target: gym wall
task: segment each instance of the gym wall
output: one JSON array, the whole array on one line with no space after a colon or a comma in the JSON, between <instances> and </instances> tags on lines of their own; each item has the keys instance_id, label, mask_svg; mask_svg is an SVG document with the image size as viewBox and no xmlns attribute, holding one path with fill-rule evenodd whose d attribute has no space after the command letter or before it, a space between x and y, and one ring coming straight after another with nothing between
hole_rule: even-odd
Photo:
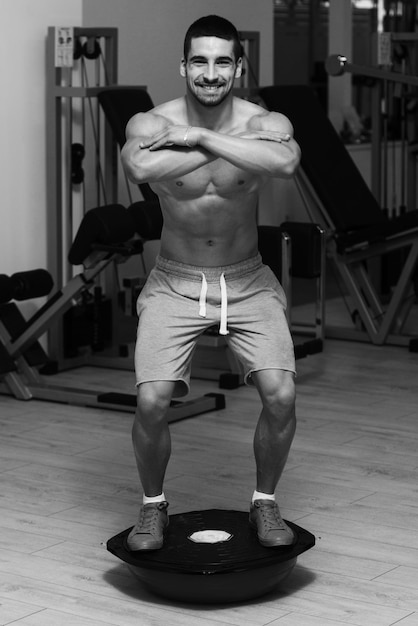
<instances>
[{"instance_id":1,"label":"gym wall","mask_svg":"<svg viewBox=\"0 0 418 626\"><path fill-rule=\"evenodd\" d=\"M45 53L47 29L49 25L81 25L82 15L82 0L0 0L0 22L3 30L0 39L0 64L2 85L0 103L0 127L1 131L0 154L0 187L1 191L0 214L0 273L10 274L31 269L46 267L46 107L45 103L46 83Z\"/></svg>"}]
</instances>

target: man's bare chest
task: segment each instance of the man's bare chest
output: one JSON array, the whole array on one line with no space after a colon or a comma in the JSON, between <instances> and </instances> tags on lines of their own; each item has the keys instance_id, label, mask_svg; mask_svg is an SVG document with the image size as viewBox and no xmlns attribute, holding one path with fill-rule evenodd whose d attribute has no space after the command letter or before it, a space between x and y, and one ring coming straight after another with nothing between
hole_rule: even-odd
<instances>
[{"instance_id":1,"label":"man's bare chest","mask_svg":"<svg viewBox=\"0 0 418 626\"><path fill-rule=\"evenodd\" d=\"M163 183L154 184L153 189L159 195L168 195L178 199L183 199L200 198L210 194L222 198L227 198L234 195L247 194L256 191L260 184L260 177L244 171L221 159L217 159L216 161L201 167L191 173Z\"/></svg>"}]
</instances>

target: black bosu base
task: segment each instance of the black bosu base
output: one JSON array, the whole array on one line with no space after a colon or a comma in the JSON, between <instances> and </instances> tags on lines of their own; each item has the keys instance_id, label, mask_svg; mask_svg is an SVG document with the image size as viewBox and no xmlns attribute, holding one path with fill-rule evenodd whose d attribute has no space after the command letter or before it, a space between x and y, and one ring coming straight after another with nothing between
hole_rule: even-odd
<instances>
[{"instance_id":1,"label":"black bosu base","mask_svg":"<svg viewBox=\"0 0 418 626\"><path fill-rule=\"evenodd\" d=\"M315 545L315 536L292 522L287 522L297 536L294 545L278 548L264 548L258 541L255 531L248 524L248 512L211 509L169 516L170 522L163 548L157 551L143 552L131 552L125 543L131 527L107 541L107 550L128 564L131 571L151 591L170 600L195 603L224 603L242 601L261 596L275 589L278 585L291 571L296 564L297 556ZM196 543L189 538L195 532L221 529L233 536L229 540L216 543Z\"/></svg>"}]
</instances>

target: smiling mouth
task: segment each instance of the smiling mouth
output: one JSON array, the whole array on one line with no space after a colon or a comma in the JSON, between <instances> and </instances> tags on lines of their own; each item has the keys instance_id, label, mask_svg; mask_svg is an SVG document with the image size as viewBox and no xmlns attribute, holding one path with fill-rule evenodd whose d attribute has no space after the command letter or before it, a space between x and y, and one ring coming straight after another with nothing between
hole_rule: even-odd
<instances>
[{"instance_id":1,"label":"smiling mouth","mask_svg":"<svg viewBox=\"0 0 418 626\"><path fill-rule=\"evenodd\" d=\"M209 84L201 83L197 83L197 86L203 89L210 91L215 91L223 86L224 85L218 84L213 85Z\"/></svg>"}]
</instances>

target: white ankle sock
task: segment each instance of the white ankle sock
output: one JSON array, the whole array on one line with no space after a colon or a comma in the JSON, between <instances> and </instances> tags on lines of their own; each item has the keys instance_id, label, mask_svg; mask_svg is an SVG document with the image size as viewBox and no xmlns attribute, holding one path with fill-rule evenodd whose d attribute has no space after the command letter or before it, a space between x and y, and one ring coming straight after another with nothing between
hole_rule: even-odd
<instances>
[{"instance_id":1,"label":"white ankle sock","mask_svg":"<svg viewBox=\"0 0 418 626\"><path fill-rule=\"evenodd\" d=\"M165 501L165 497L164 493L154 497L147 497L144 493L143 498L143 502L144 506L146 504L156 503Z\"/></svg>"},{"instance_id":2,"label":"white ankle sock","mask_svg":"<svg viewBox=\"0 0 418 626\"><path fill-rule=\"evenodd\" d=\"M252 497L252 503L256 500L270 500L275 501L275 494L268 494L255 490Z\"/></svg>"}]
</instances>

